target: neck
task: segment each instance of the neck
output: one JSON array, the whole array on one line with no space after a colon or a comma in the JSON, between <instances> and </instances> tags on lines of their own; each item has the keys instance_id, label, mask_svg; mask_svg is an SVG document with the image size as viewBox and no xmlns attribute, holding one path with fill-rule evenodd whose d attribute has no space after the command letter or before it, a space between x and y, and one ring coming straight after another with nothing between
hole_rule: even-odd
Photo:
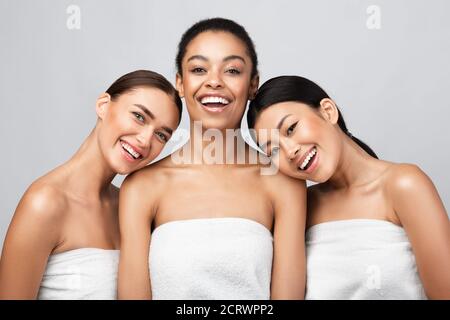
<instances>
[{"instance_id":1,"label":"neck","mask_svg":"<svg viewBox=\"0 0 450 320\"><path fill-rule=\"evenodd\" d=\"M98 131L97 126L89 135L75 154L64 166L67 173L66 184L73 193L85 199L95 197L102 198L110 193L111 183L116 174L108 165L101 152L98 143Z\"/></svg>"},{"instance_id":2,"label":"neck","mask_svg":"<svg viewBox=\"0 0 450 320\"><path fill-rule=\"evenodd\" d=\"M343 145L340 160L335 172L332 177L326 183L336 189L349 188L366 184L380 176L378 170L374 170L380 161L367 154L358 144L349 137L343 133L341 133L343 137Z\"/></svg>"},{"instance_id":3,"label":"neck","mask_svg":"<svg viewBox=\"0 0 450 320\"><path fill-rule=\"evenodd\" d=\"M191 123L190 132L190 138L186 145L190 153L193 164L246 164L246 155L248 152L248 146L242 137L240 130L240 127L219 129L212 128L210 129L204 128L198 123Z\"/></svg>"}]
</instances>

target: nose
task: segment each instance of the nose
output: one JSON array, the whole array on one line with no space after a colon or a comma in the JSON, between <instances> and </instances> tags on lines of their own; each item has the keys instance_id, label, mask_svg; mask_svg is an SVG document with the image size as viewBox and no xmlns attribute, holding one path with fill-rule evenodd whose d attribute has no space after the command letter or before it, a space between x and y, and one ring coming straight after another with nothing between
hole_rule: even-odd
<instances>
[{"instance_id":1,"label":"nose","mask_svg":"<svg viewBox=\"0 0 450 320\"><path fill-rule=\"evenodd\" d=\"M219 72L217 71L211 71L208 76L207 83L206 81L206 86L209 88L215 89L222 88L223 86L223 84L221 76Z\"/></svg>"},{"instance_id":2,"label":"nose","mask_svg":"<svg viewBox=\"0 0 450 320\"><path fill-rule=\"evenodd\" d=\"M151 143L152 140L154 136L155 129L153 126L149 126L147 127L142 129L136 137L137 140L139 144L139 147L141 147L145 149L150 147Z\"/></svg>"},{"instance_id":3,"label":"nose","mask_svg":"<svg viewBox=\"0 0 450 320\"><path fill-rule=\"evenodd\" d=\"M287 156L289 161L291 161L297 156L301 149L301 146L297 143L293 141L290 139L280 139L280 145L281 147L285 152Z\"/></svg>"}]
</instances>

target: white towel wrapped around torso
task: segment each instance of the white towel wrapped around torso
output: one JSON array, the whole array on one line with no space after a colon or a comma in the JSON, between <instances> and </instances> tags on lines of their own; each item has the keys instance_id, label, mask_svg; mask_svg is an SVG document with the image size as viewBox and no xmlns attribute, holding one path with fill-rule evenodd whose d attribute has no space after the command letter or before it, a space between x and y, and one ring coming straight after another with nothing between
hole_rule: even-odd
<instances>
[{"instance_id":1,"label":"white towel wrapped around torso","mask_svg":"<svg viewBox=\"0 0 450 320\"><path fill-rule=\"evenodd\" d=\"M306 233L307 267L307 280L306 299L427 299L418 274L414 255L405 230L401 227L387 221L371 219L350 219L320 223L309 228Z\"/></svg>"},{"instance_id":2,"label":"white towel wrapped around torso","mask_svg":"<svg viewBox=\"0 0 450 320\"><path fill-rule=\"evenodd\" d=\"M117 298L117 277L119 257L119 250L108 250L96 248L80 248L56 254L50 255L41 283L37 299L75 300L111 300Z\"/></svg>"},{"instance_id":3,"label":"white towel wrapped around torso","mask_svg":"<svg viewBox=\"0 0 450 320\"><path fill-rule=\"evenodd\" d=\"M157 227L152 233L149 256L149 263L152 293L152 299L270 299L270 286L273 251L273 238L271 232L263 225L250 219L225 217L227 218L215 218L180 220L165 223Z\"/></svg>"}]
</instances>

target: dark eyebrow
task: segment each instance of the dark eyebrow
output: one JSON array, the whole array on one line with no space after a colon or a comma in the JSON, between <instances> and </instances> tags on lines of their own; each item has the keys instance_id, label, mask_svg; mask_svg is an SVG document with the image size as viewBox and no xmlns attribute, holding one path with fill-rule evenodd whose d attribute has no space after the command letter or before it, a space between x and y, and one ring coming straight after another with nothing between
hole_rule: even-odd
<instances>
[{"instance_id":1,"label":"dark eyebrow","mask_svg":"<svg viewBox=\"0 0 450 320\"><path fill-rule=\"evenodd\" d=\"M171 128L164 126L161 128L164 130L171 135L172 135L173 131Z\"/></svg>"},{"instance_id":2,"label":"dark eyebrow","mask_svg":"<svg viewBox=\"0 0 450 320\"><path fill-rule=\"evenodd\" d=\"M223 63L224 62L231 60L237 59L242 61L245 64L246 63L243 57L236 55L231 55L226 57L223 59Z\"/></svg>"},{"instance_id":3,"label":"dark eyebrow","mask_svg":"<svg viewBox=\"0 0 450 320\"><path fill-rule=\"evenodd\" d=\"M287 117L291 116L291 114L287 114L289 115L285 115L280 121L277 126L278 131L279 130L283 124L283 123Z\"/></svg>"},{"instance_id":4,"label":"dark eyebrow","mask_svg":"<svg viewBox=\"0 0 450 320\"><path fill-rule=\"evenodd\" d=\"M152 119L154 120L155 118L154 114L146 107L144 105L140 104L135 104L133 105L139 108L145 113Z\"/></svg>"},{"instance_id":5,"label":"dark eyebrow","mask_svg":"<svg viewBox=\"0 0 450 320\"><path fill-rule=\"evenodd\" d=\"M145 113L153 120L155 119L155 117L154 115L148 108L141 104L135 104L133 105L139 108ZM172 135L173 131L172 129L166 126L163 126L162 129L164 130L171 135Z\"/></svg>"},{"instance_id":6,"label":"dark eyebrow","mask_svg":"<svg viewBox=\"0 0 450 320\"><path fill-rule=\"evenodd\" d=\"M187 59L187 63L188 62L195 59L199 59L204 61L208 61L208 60L205 56L199 55L194 55L190 57Z\"/></svg>"},{"instance_id":7,"label":"dark eyebrow","mask_svg":"<svg viewBox=\"0 0 450 320\"><path fill-rule=\"evenodd\" d=\"M244 58L238 55L232 55L225 57L223 60L223 62L227 62L227 61L236 59L241 60L244 64L246 63ZM193 55L187 59L187 62L197 59L205 61L205 62L210 60L204 56L202 55Z\"/></svg>"}]
</instances>

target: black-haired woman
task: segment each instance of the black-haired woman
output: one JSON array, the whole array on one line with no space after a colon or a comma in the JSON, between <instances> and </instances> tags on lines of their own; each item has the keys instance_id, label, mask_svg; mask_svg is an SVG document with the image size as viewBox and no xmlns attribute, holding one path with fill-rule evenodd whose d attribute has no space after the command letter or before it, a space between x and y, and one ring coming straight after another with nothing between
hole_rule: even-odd
<instances>
[{"instance_id":1,"label":"black-haired woman","mask_svg":"<svg viewBox=\"0 0 450 320\"><path fill-rule=\"evenodd\" d=\"M427 298L450 299L450 224L446 211L432 182L417 166L409 164L397 164L379 159L369 147L350 133L340 111L333 100L314 82L298 76L281 76L267 81L259 90L257 95L250 105L247 119L249 128L255 128L255 137L262 150L279 163L280 171L295 179L312 181L319 183L308 188L308 212L306 240L307 262L306 299L422 299ZM274 130L279 133L272 139L268 139L265 130Z\"/></svg>"}]
</instances>

